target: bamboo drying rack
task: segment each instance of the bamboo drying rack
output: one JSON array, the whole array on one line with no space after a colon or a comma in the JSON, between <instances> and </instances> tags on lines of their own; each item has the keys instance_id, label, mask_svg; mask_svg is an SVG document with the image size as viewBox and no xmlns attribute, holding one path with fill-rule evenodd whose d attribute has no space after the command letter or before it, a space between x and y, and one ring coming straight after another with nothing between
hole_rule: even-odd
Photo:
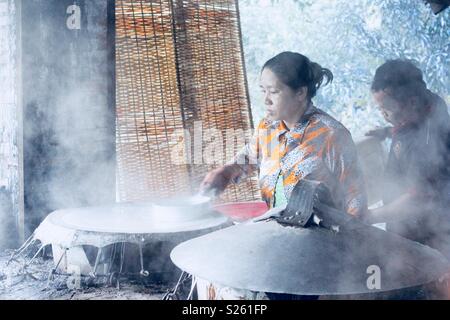
<instances>
[{"instance_id":1,"label":"bamboo drying rack","mask_svg":"<svg viewBox=\"0 0 450 320\"><path fill-rule=\"evenodd\" d=\"M174 0L116 0L116 76L118 187L120 201L133 201L195 193L206 172L221 164L184 163L178 164L171 160L175 145L182 144L186 156L194 152L194 127L200 123L203 130L216 129L222 134L222 139L226 139L227 129L244 130L244 141L223 152L224 157L238 151L249 138L252 123L245 72L239 20L239 8L236 0L208 0L196 1ZM222 202L250 201L260 199L256 175L239 184L231 186L221 197ZM178 140L173 138L177 133L182 133ZM206 151L207 144L202 144L202 152Z\"/></svg>"}]
</instances>

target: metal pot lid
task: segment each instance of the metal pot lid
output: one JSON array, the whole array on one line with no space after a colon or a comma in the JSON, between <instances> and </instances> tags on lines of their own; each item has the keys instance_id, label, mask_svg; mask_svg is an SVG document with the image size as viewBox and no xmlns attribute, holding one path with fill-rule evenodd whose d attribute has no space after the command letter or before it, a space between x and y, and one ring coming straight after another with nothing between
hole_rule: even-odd
<instances>
[{"instance_id":1,"label":"metal pot lid","mask_svg":"<svg viewBox=\"0 0 450 320\"><path fill-rule=\"evenodd\" d=\"M181 210L174 212L162 212L155 210L151 203L120 203L108 206L88 207L58 210L51 213L46 219L50 224L68 229L95 232L120 233L133 234L156 233L166 233L192 231L214 227L227 222L227 217L211 210L206 210L196 211L194 207L192 210Z\"/></svg>"},{"instance_id":2,"label":"metal pot lid","mask_svg":"<svg viewBox=\"0 0 450 320\"><path fill-rule=\"evenodd\" d=\"M372 293L410 287L430 282L444 275L449 269L449 262L438 251L388 232L362 224L360 228L342 231L337 233L327 229L316 227L307 228L287 227L272 220L251 222L230 227L181 243L171 253L171 260L181 269L195 276L229 287L264 292L284 293L302 295L331 295Z\"/></svg>"}]
</instances>

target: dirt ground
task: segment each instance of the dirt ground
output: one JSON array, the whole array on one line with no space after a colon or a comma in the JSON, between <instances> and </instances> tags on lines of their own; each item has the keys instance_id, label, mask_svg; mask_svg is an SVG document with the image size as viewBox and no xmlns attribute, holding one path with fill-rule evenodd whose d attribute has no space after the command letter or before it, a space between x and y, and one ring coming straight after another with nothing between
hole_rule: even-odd
<instances>
[{"instance_id":1,"label":"dirt ground","mask_svg":"<svg viewBox=\"0 0 450 320\"><path fill-rule=\"evenodd\" d=\"M67 284L68 280L68 276L60 275L56 274L51 281L47 281L50 272L53 266L53 261L49 259L38 258L27 268L27 272L22 272L23 260L13 261L7 266L7 262L13 251L8 250L0 253L0 299L3 300L115 300L160 300L171 287L163 284L136 283L136 282L121 280L119 288L108 285L102 280L92 282L88 285L84 280L79 289L70 290Z\"/></svg>"},{"instance_id":2,"label":"dirt ground","mask_svg":"<svg viewBox=\"0 0 450 320\"><path fill-rule=\"evenodd\" d=\"M99 279L93 280L88 277L83 278L80 289L69 289L68 284L69 277L65 275L55 274L52 279L48 281L49 274L53 266L53 259L38 258L23 272L22 267L25 260L21 259L6 264L13 251L2 251L0 255L0 300L161 300L167 292L173 290L174 284L164 284L156 282L125 279L121 279L119 287L108 284L105 279ZM407 289L376 294L332 296L321 296L318 300L397 300L448 299L448 295L436 291L435 284L423 286ZM186 285L182 296L187 294Z\"/></svg>"}]
</instances>

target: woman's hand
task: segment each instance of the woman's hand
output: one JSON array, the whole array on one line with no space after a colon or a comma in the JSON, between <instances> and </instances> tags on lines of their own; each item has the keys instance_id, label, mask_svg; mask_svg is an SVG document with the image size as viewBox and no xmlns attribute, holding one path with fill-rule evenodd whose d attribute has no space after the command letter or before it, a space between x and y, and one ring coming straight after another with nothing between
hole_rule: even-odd
<instances>
[{"instance_id":1,"label":"woman's hand","mask_svg":"<svg viewBox=\"0 0 450 320\"><path fill-rule=\"evenodd\" d=\"M381 140L385 140L387 138L391 136L391 131L392 127L386 127L380 128L382 127L378 127L365 133L365 136L371 136L377 138Z\"/></svg>"},{"instance_id":2,"label":"woman's hand","mask_svg":"<svg viewBox=\"0 0 450 320\"><path fill-rule=\"evenodd\" d=\"M214 191L217 195L223 192L232 180L236 179L242 172L242 169L236 165L226 165L211 171L206 175L200 186L200 191L206 193L210 191Z\"/></svg>"}]
</instances>

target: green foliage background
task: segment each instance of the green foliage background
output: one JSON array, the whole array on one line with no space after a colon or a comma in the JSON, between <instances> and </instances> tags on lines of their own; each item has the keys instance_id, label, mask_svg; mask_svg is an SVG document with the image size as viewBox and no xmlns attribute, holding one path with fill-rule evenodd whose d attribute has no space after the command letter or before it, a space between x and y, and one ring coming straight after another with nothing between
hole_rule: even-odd
<instances>
[{"instance_id":1,"label":"green foliage background","mask_svg":"<svg viewBox=\"0 0 450 320\"><path fill-rule=\"evenodd\" d=\"M430 89L450 101L450 8L438 15L434 15L429 7L419 0L240 0L239 3L247 74L254 120L256 124L264 115L264 106L258 85L260 69L264 62L281 51L296 51L304 54L324 67L331 69L335 77L333 84L322 88L315 100L316 105L333 115L348 127L355 138L362 136L365 131L375 126L384 124L383 120L372 100L369 88L375 69L387 59L398 58L414 59L424 72L427 83Z\"/></svg>"}]
</instances>

